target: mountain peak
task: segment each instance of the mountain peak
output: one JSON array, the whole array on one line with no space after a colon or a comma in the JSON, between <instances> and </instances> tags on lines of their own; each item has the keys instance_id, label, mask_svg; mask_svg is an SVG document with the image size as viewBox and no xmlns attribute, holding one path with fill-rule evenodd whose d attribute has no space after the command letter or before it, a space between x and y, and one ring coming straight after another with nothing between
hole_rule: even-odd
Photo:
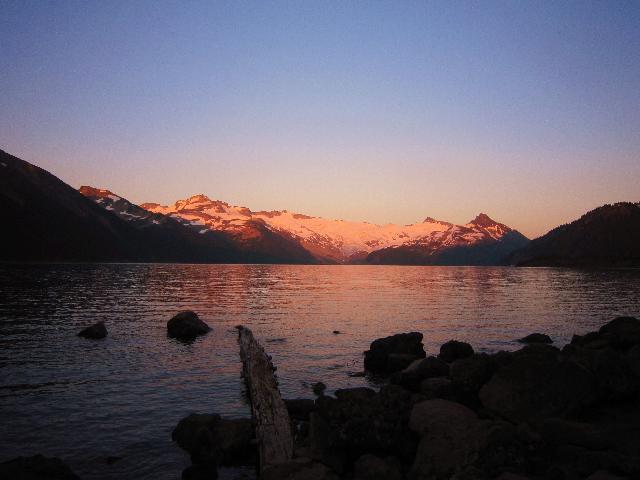
<instances>
[{"instance_id":1,"label":"mountain peak","mask_svg":"<svg viewBox=\"0 0 640 480\"><path fill-rule=\"evenodd\" d=\"M485 227L499 224L498 223L492 219L486 214L484 213L479 213L471 222L468 223L473 224L478 226Z\"/></svg>"},{"instance_id":2,"label":"mountain peak","mask_svg":"<svg viewBox=\"0 0 640 480\"><path fill-rule=\"evenodd\" d=\"M97 197L101 198L106 197L116 197L120 198L120 196L107 189L93 187L89 185L83 185L77 190L86 197Z\"/></svg>"},{"instance_id":3,"label":"mountain peak","mask_svg":"<svg viewBox=\"0 0 640 480\"><path fill-rule=\"evenodd\" d=\"M203 194L197 194L190 197L185 201L190 204L194 203L198 203L211 202L212 201L209 197Z\"/></svg>"},{"instance_id":4,"label":"mountain peak","mask_svg":"<svg viewBox=\"0 0 640 480\"><path fill-rule=\"evenodd\" d=\"M114 201L121 199L121 197L106 189L101 189L94 187L84 185L86 186L81 186L78 190L81 194L87 197L98 198L108 198Z\"/></svg>"}]
</instances>

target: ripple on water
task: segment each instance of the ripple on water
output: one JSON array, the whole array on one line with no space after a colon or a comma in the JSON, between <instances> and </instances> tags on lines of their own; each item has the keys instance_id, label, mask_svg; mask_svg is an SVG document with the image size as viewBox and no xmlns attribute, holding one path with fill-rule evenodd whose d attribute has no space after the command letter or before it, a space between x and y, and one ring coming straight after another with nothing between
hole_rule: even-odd
<instances>
[{"instance_id":1,"label":"ripple on water","mask_svg":"<svg viewBox=\"0 0 640 480\"><path fill-rule=\"evenodd\" d=\"M192 412L218 412L229 417L250 414L243 393L234 325L246 323L263 342L277 365L281 389L286 397L312 397L310 385L321 379L330 389L372 384L367 377L353 376L362 370L362 353L373 339L402 331L423 331L428 352L437 353L440 344L453 338L470 342L479 352L518 348L514 340L534 331L547 332L561 345L575 333L585 332L620 314L640 315L640 270L585 270L475 267L398 267L336 266L83 264L60 265L0 266L0 405L3 428L0 444L1 461L18 455L41 453L62 457L85 479L176 479L189 458L172 443L169 434L179 419ZM214 330L189 344L166 338L166 322L177 310L194 309ZM76 337L78 330L101 319L106 321L110 337L96 342ZM108 456L123 457L112 464L105 462Z\"/></svg>"}]
</instances>

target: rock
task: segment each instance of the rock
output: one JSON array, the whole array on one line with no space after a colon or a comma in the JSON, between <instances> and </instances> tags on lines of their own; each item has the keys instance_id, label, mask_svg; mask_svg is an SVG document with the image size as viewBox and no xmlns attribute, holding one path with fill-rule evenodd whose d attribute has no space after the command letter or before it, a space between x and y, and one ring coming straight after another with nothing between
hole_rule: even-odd
<instances>
[{"instance_id":1,"label":"rock","mask_svg":"<svg viewBox=\"0 0 640 480\"><path fill-rule=\"evenodd\" d=\"M342 333L342 332L338 330L335 330L334 329L333 334L337 335Z\"/></svg>"},{"instance_id":2,"label":"rock","mask_svg":"<svg viewBox=\"0 0 640 480\"><path fill-rule=\"evenodd\" d=\"M636 345L630 349L626 354L629 369L632 374L640 378L640 345Z\"/></svg>"},{"instance_id":3,"label":"rock","mask_svg":"<svg viewBox=\"0 0 640 480\"><path fill-rule=\"evenodd\" d=\"M254 434L253 423L248 419L222 419L218 414L192 414L181 420L172 432L172 438L181 448L190 453L193 464L252 465L256 463L257 453L253 442Z\"/></svg>"},{"instance_id":4,"label":"rock","mask_svg":"<svg viewBox=\"0 0 640 480\"><path fill-rule=\"evenodd\" d=\"M312 390L314 394L320 396L324 395L324 393L327 387L326 386L323 382L317 382L312 386Z\"/></svg>"},{"instance_id":5,"label":"rock","mask_svg":"<svg viewBox=\"0 0 640 480\"><path fill-rule=\"evenodd\" d=\"M519 339L518 342L527 344L534 343L538 343L549 344L553 343L552 339L548 335L540 333L533 333L531 334Z\"/></svg>"},{"instance_id":6,"label":"rock","mask_svg":"<svg viewBox=\"0 0 640 480\"><path fill-rule=\"evenodd\" d=\"M329 468L321 463L312 460L307 458L296 458L287 463L270 466L263 471L260 477L261 480L339 480L339 477Z\"/></svg>"},{"instance_id":7,"label":"rock","mask_svg":"<svg viewBox=\"0 0 640 480\"><path fill-rule=\"evenodd\" d=\"M598 332L590 332L582 336L574 335L570 345L586 348L595 349L601 349L612 348L618 350L626 350L636 345L640 345L640 320L633 317L619 317L599 328Z\"/></svg>"},{"instance_id":8,"label":"rock","mask_svg":"<svg viewBox=\"0 0 640 480\"><path fill-rule=\"evenodd\" d=\"M396 456L406 463L412 462L418 440L417 435L408 429L408 418L414 401L412 393L397 385L383 385L379 393L367 388L354 388L337 390L335 398L329 396L319 397L316 401L317 410L311 414L309 441L311 457L329 466L337 473L342 474L363 454L368 453L384 452L385 455Z\"/></svg>"},{"instance_id":9,"label":"rock","mask_svg":"<svg viewBox=\"0 0 640 480\"><path fill-rule=\"evenodd\" d=\"M308 421L310 415L316 408L314 400L310 399L284 399L284 401L288 411L290 417L295 420L304 420Z\"/></svg>"},{"instance_id":10,"label":"rock","mask_svg":"<svg viewBox=\"0 0 640 480\"><path fill-rule=\"evenodd\" d=\"M431 356L426 358L415 360L406 368L400 372L395 372L391 378L392 383L401 385L408 389L416 391L419 389L421 381L428 378L447 376L449 373L449 365L442 360L436 357Z\"/></svg>"},{"instance_id":11,"label":"rock","mask_svg":"<svg viewBox=\"0 0 640 480\"><path fill-rule=\"evenodd\" d=\"M614 348L622 349L626 349L634 345L640 344L640 320L633 317L618 317L600 328L598 333L606 338Z\"/></svg>"},{"instance_id":12,"label":"rock","mask_svg":"<svg viewBox=\"0 0 640 480\"><path fill-rule=\"evenodd\" d=\"M610 334L620 336L634 336L640 333L640 320L634 317L622 316L623 317L618 317L604 325L599 330L599 334Z\"/></svg>"},{"instance_id":13,"label":"rock","mask_svg":"<svg viewBox=\"0 0 640 480\"><path fill-rule=\"evenodd\" d=\"M587 448L591 450L603 450L610 447L610 441L603 435L598 430L593 424L557 418L546 418L540 424L538 429L545 441L551 445L574 445Z\"/></svg>"},{"instance_id":14,"label":"rock","mask_svg":"<svg viewBox=\"0 0 640 480\"><path fill-rule=\"evenodd\" d=\"M598 470L592 474L587 477L586 480L625 480L624 477L621 477L613 474L605 470Z\"/></svg>"},{"instance_id":15,"label":"rock","mask_svg":"<svg viewBox=\"0 0 640 480\"><path fill-rule=\"evenodd\" d=\"M467 343L454 340L451 340L441 345L440 350L438 357L442 360L448 363L454 362L454 361L459 359L466 358L474 354L474 351L471 345Z\"/></svg>"},{"instance_id":16,"label":"rock","mask_svg":"<svg viewBox=\"0 0 640 480\"><path fill-rule=\"evenodd\" d=\"M344 470L346 458L346 453L340 444L338 435L331 427L328 420L317 412L313 412L310 416L309 435L309 452L312 459L330 467L340 473Z\"/></svg>"},{"instance_id":17,"label":"rock","mask_svg":"<svg viewBox=\"0 0 640 480\"><path fill-rule=\"evenodd\" d=\"M106 337L108 333L105 325L103 320L93 325L85 328L78 333L78 336L91 339L102 339Z\"/></svg>"},{"instance_id":18,"label":"rock","mask_svg":"<svg viewBox=\"0 0 640 480\"><path fill-rule=\"evenodd\" d=\"M364 361L365 370L378 373L390 373L404 369L414 360L420 358L424 358L426 355L422 342L423 334L416 332L398 334L376 340L370 344L370 350L366 351Z\"/></svg>"},{"instance_id":19,"label":"rock","mask_svg":"<svg viewBox=\"0 0 640 480\"><path fill-rule=\"evenodd\" d=\"M486 354L474 354L471 356L457 360L450 365L450 376L453 389L462 396L466 396L475 397L480 389L491 377L494 371L495 365L491 357Z\"/></svg>"},{"instance_id":20,"label":"rock","mask_svg":"<svg viewBox=\"0 0 640 480\"><path fill-rule=\"evenodd\" d=\"M513 354L513 362L497 370L488 382L480 389L479 398L486 409L501 417L517 423L533 419L576 413L595 402L595 380L592 374L584 367L572 361L560 361L557 349L544 345L531 345Z\"/></svg>"},{"instance_id":21,"label":"rock","mask_svg":"<svg viewBox=\"0 0 640 480\"><path fill-rule=\"evenodd\" d=\"M429 378L422 381L420 385L420 392L428 399L432 399L439 398L449 400L453 400L455 396L451 380L445 377L436 377L434 378Z\"/></svg>"},{"instance_id":22,"label":"rock","mask_svg":"<svg viewBox=\"0 0 640 480\"><path fill-rule=\"evenodd\" d=\"M463 405L455 402L442 399L432 399L423 401L413 406L409 421L409 426L411 430L421 435L430 434L449 434L453 436L461 436L467 430L478 422L478 418L475 412Z\"/></svg>"},{"instance_id":23,"label":"rock","mask_svg":"<svg viewBox=\"0 0 640 480\"><path fill-rule=\"evenodd\" d=\"M376 396L376 392L372 389L367 387L352 387L354 388L340 389L336 390L335 395L337 399L345 402L354 403L352 402L361 403L365 403L369 401Z\"/></svg>"},{"instance_id":24,"label":"rock","mask_svg":"<svg viewBox=\"0 0 640 480\"><path fill-rule=\"evenodd\" d=\"M192 339L200 335L207 334L211 329L206 323L201 320L195 312L191 311L181 311L167 322L167 331L169 337L181 339Z\"/></svg>"},{"instance_id":25,"label":"rock","mask_svg":"<svg viewBox=\"0 0 640 480\"><path fill-rule=\"evenodd\" d=\"M417 480L426 480L444 478L449 478L454 471L468 465L474 458L474 454L480 448L484 436L482 432L483 424L472 410L458 403L440 399L422 401L413 407L409 422L410 429L422 436L411 471L411 478Z\"/></svg>"},{"instance_id":26,"label":"rock","mask_svg":"<svg viewBox=\"0 0 640 480\"><path fill-rule=\"evenodd\" d=\"M494 479L496 480L529 480L529 477L527 477L517 474L509 472L504 472Z\"/></svg>"},{"instance_id":27,"label":"rock","mask_svg":"<svg viewBox=\"0 0 640 480\"><path fill-rule=\"evenodd\" d=\"M503 421L486 422L485 420L477 452L471 468L482 475L474 475L473 478L492 478L500 472L532 472L540 470L540 464L547 465L542 459L547 454L546 445L542 440L540 436L530 429L527 424L516 425Z\"/></svg>"},{"instance_id":28,"label":"rock","mask_svg":"<svg viewBox=\"0 0 640 480\"><path fill-rule=\"evenodd\" d=\"M396 466L380 458L370 454L364 454L355 462L354 469L354 476L355 480L402 480L402 474Z\"/></svg>"},{"instance_id":29,"label":"rock","mask_svg":"<svg viewBox=\"0 0 640 480\"><path fill-rule=\"evenodd\" d=\"M387 359L386 370L387 373L397 372L402 370L408 367L412 363L419 358L421 358L411 354L399 354L393 353L388 355Z\"/></svg>"},{"instance_id":30,"label":"rock","mask_svg":"<svg viewBox=\"0 0 640 480\"><path fill-rule=\"evenodd\" d=\"M570 345L592 349L596 349L607 348L609 344L608 340L604 336L597 332L591 332L582 336L578 335L573 335Z\"/></svg>"},{"instance_id":31,"label":"rock","mask_svg":"<svg viewBox=\"0 0 640 480\"><path fill-rule=\"evenodd\" d=\"M19 457L0 463L0 478L10 480L79 480L79 478L63 461L58 458L45 457L41 454L28 457Z\"/></svg>"},{"instance_id":32,"label":"rock","mask_svg":"<svg viewBox=\"0 0 640 480\"><path fill-rule=\"evenodd\" d=\"M206 463L202 464L192 465L184 469L181 476L182 480L216 480L218 477L217 466L213 463Z\"/></svg>"}]
</instances>

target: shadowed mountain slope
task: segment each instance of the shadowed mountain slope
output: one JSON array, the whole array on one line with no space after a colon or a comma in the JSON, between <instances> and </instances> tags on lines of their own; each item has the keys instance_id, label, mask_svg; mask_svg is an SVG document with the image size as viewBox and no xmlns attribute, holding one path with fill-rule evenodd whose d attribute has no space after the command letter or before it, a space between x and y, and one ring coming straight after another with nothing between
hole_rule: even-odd
<instances>
[{"instance_id":1,"label":"shadowed mountain slope","mask_svg":"<svg viewBox=\"0 0 640 480\"><path fill-rule=\"evenodd\" d=\"M591 211L571 223L557 227L545 235L534 240L527 246L513 253L508 259L511 264L523 266L640 266L640 203L621 202L602 206Z\"/></svg>"}]
</instances>

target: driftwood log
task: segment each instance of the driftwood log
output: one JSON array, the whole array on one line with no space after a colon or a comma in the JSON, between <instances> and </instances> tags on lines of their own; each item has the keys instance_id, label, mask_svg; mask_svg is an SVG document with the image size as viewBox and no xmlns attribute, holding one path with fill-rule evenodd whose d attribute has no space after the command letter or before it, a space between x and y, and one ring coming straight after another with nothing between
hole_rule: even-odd
<instances>
[{"instance_id":1,"label":"driftwood log","mask_svg":"<svg viewBox=\"0 0 640 480\"><path fill-rule=\"evenodd\" d=\"M279 391L273 365L270 358L256 340L250 330L242 326L238 326L239 336L240 354L243 365L243 374L248 390L251 403L252 415L255 423L256 435L259 450L260 472L270 466L290 461L293 454L293 438L290 420L287 409Z\"/></svg>"}]
</instances>

